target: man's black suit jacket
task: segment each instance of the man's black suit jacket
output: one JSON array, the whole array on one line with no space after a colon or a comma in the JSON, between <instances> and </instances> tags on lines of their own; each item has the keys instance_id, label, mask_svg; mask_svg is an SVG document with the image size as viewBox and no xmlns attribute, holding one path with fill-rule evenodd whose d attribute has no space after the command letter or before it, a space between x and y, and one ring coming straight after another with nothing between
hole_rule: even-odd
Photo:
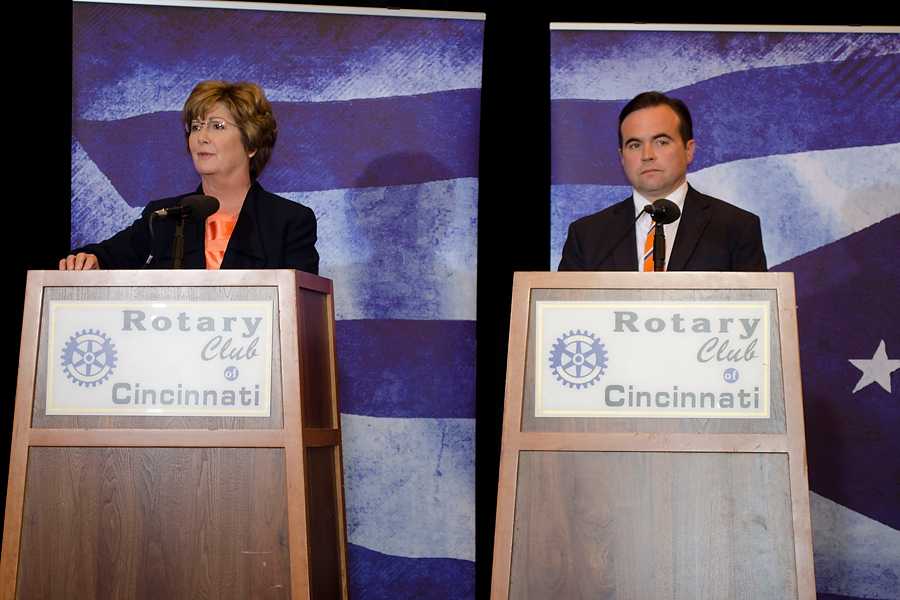
<instances>
[{"instance_id":1,"label":"man's black suit jacket","mask_svg":"<svg viewBox=\"0 0 900 600\"><path fill-rule=\"evenodd\" d=\"M290 268L317 274L319 259L315 246L317 235L316 219L312 209L266 191L255 181L248 193L231 236L221 265L221 269L245 269ZM145 207L140 218L127 228L105 241L72 251L96 254L102 269L135 269L143 267L152 254L152 259L147 268L164 269L171 268L173 263L172 246L176 223L171 219L154 219L152 237L150 227L150 215L157 210L171 207L189 194L151 202ZM187 221L184 231L184 269L205 269L205 222Z\"/></svg>"},{"instance_id":2,"label":"man's black suit jacket","mask_svg":"<svg viewBox=\"0 0 900 600\"><path fill-rule=\"evenodd\" d=\"M756 215L715 198L700 193L689 186L667 269L671 271L766 271L767 267L762 241L760 221ZM634 221L635 213L633 198L629 198L597 213L581 218L570 224L559 267L559 271L636 271L638 267Z\"/></svg>"}]
</instances>

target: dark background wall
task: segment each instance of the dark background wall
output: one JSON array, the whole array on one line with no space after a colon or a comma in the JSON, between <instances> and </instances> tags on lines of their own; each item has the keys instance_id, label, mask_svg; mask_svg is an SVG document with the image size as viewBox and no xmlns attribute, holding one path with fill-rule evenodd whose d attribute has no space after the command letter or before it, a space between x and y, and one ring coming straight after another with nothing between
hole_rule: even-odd
<instances>
[{"instance_id":1,"label":"dark background wall","mask_svg":"<svg viewBox=\"0 0 900 600\"><path fill-rule=\"evenodd\" d=\"M513 272L549 269L549 22L619 22L845 25L896 25L872 4L785 11L759 6L733 12L728 5L680 7L674 3L604 5L569 1L546 2L527 9L522 3L497 0L392 2L394 8L485 12L486 18L483 74L479 192L477 368L476 563L479 597L487 597L489 588L511 286ZM14 404L22 305L26 270L52 268L67 251L70 231L71 83L71 6L61 5L51 8L33 6L17 17L28 36L7 49L8 78L5 88L3 125L7 140L5 174L7 195L2 209L8 237L2 255L7 268L3 309L3 360L0 368L1 474L6 473ZM352 2L357 6L386 6L376 2ZM332 2L306 2L310 4L336 4Z\"/></svg>"}]
</instances>

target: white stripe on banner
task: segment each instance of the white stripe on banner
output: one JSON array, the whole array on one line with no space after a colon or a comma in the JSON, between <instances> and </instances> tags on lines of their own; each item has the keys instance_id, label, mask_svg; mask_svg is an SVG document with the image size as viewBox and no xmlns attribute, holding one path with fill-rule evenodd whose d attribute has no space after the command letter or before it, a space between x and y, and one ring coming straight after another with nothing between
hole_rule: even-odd
<instances>
[{"instance_id":1,"label":"white stripe on banner","mask_svg":"<svg viewBox=\"0 0 900 600\"><path fill-rule=\"evenodd\" d=\"M715 166L688 175L689 180L701 191L726 200L755 213L761 218L768 265L773 266L854 233L900 212L900 183L897 179L897 167L900 163L900 143L880 146L848 148L755 158Z\"/></svg>"},{"instance_id":2,"label":"white stripe on banner","mask_svg":"<svg viewBox=\"0 0 900 600\"><path fill-rule=\"evenodd\" d=\"M460 178L411 185L368 188L358 188L281 194L313 209L318 219L318 251L321 257L320 274L335 280L335 317L340 320L373 318L412 319L475 320L476 297L477 221L478 182L477 178Z\"/></svg>"},{"instance_id":3,"label":"white stripe on banner","mask_svg":"<svg viewBox=\"0 0 900 600\"><path fill-rule=\"evenodd\" d=\"M643 58L622 59L622 55L613 47L608 55L598 53L596 48L581 49L560 43L559 50L554 49L553 63L565 66L551 70L551 99L624 100L646 90L673 90L726 74L758 68L788 66L842 61L861 56L881 56L900 52L900 40L895 36L872 33L861 35L857 33L810 35L806 33L747 33L747 37L755 36L760 40L755 48L747 44L738 52L723 53L720 34L712 32L703 37L694 32L644 32L645 41L637 42L648 46ZM551 36L573 35L569 32L554 31ZM634 48L628 47L625 51L630 55L634 53ZM734 39L734 32L728 32L728 39Z\"/></svg>"},{"instance_id":4,"label":"white stripe on banner","mask_svg":"<svg viewBox=\"0 0 900 600\"><path fill-rule=\"evenodd\" d=\"M900 532L890 527L817 494L810 492L810 504L814 538L815 569L818 592L864 598L895 599L900 597Z\"/></svg>"},{"instance_id":5,"label":"white stripe on banner","mask_svg":"<svg viewBox=\"0 0 900 600\"><path fill-rule=\"evenodd\" d=\"M688 174L688 181L701 192L723 199L760 216L768 265L774 266L868 227L900 212L900 186L896 179L897 166L900 162L900 143L879 146L847 148L754 158L717 165ZM553 270L558 264L570 221L600 209L588 210L581 214L567 214L566 205L586 206L593 189L609 193L610 186L580 185L555 185L552 189L554 211L551 235ZM622 186L617 201L630 194L630 189Z\"/></svg>"},{"instance_id":6,"label":"white stripe on banner","mask_svg":"<svg viewBox=\"0 0 900 600\"><path fill-rule=\"evenodd\" d=\"M348 536L350 542L385 554L415 558L449 558L475 561L474 439L475 419L407 419L341 415Z\"/></svg>"},{"instance_id":7,"label":"white stripe on banner","mask_svg":"<svg viewBox=\"0 0 900 600\"><path fill-rule=\"evenodd\" d=\"M73 248L107 239L127 226L140 216L143 207L132 207L127 204L108 178L89 157L81 145L73 139L72 146L72 167L71 182L72 190L71 211L71 222L79 224L77 232L91 232L92 239L74 237L71 243Z\"/></svg>"},{"instance_id":8,"label":"white stripe on banner","mask_svg":"<svg viewBox=\"0 0 900 600\"><path fill-rule=\"evenodd\" d=\"M320 274L335 281L335 307L337 319L408 319L475 320L476 309L477 214L478 178L460 178L411 185L344 189L297 193L274 192L313 208L318 220L318 251L321 257ZM72 202L72 222L77 223L72 240L72 248L106 239L132 223L141 213L142 207L130 207L77 141L73 141ZM91 232L91 239L82 238L82 232ZM190 190L172 190L173 195Z\"/></svg>"}]
</instances>

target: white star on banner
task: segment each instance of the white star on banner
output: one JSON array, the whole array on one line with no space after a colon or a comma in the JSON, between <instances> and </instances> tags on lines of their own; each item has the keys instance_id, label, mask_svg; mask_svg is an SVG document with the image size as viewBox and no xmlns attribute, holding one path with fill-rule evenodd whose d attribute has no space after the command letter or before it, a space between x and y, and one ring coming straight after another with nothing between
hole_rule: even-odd
<instances>
[{"instance_id":1,"label":"white star on banner","mask_svg":"<svg viewBox=\"0 0 900 600\"><path fill-rule=\"evenodd\" d=\"M855 393L861 389L874 382L879 384L887 393L892 393L890 377L892 372L900 368L900 360L896 359L889 359L886 352L886 346L884 340L881 340L877 349L871 359L848 359L850 363L860 370L862 374L852 393Z\"/></svg>"}]
</instances>

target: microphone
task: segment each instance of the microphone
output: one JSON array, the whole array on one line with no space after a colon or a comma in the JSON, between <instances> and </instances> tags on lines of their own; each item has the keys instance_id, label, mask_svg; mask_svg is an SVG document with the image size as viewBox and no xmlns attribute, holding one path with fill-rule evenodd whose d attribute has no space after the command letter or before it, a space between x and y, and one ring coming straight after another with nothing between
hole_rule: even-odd
<instances>
[{"instance_id":1,"label":"microphone","mask_svg":"<svg viewBox=\"0 0 900 600\"><path fill-rule=\"evenodd\" d=\"M665 225L673 222L680 217L681 212L678 206L673 202L667 199L664 198L654 201L652 205L645 205L643 212L649 213L652 219L657 223Z\"/></svg>"},{"instance_id":2,"label":"microphone","mask_svg":"<svg viewBox=\"0 0 900 600\"><path fill-rule=\"evenodd\" d=\"M178 218L189 219L191 218L203 221L218 210L220 205L219 201L215 197L199 194L194 194L181 199L177 205L169 208L160 209L151 213L155 216L161 218Z\"/></svg>"}]
</instances>

